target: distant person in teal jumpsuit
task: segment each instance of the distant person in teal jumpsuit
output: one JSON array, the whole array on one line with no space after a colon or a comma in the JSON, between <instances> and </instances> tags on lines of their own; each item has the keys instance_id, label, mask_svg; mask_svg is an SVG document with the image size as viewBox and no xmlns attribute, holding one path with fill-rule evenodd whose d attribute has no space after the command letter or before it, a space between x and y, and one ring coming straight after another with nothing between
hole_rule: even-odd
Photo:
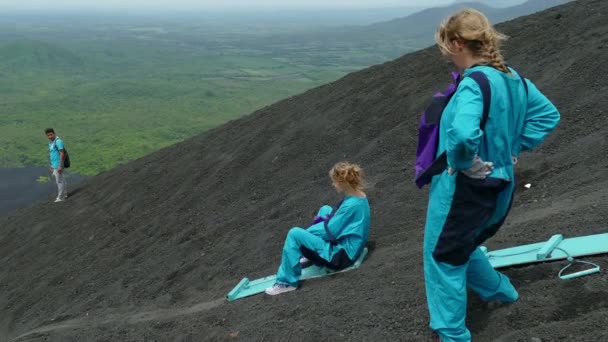
<instances>
[{"instance_id":1,"label":"distant person in teal jumpsuit","mask_svg":"<svg viewBox=\"0 0 608 342\"><path fill-rule=\"evenodd\" d=\"M495 271L478 246L495 234L506 218L511 205L515 182L514 165L520 152L537 147L559 122L560 114L554 105L528 80L522 80L516 71L506 66L499 49L505 37L496 31L486 17L476 10L468 9L456 13L445 20L438 28L436 39L441 52L457 66L463 78L441 117L438 154L447 152L448 168L432 180L426 221L423 253L426 293L430 316L430 326L443 342L471 342L471 335L465 324L468 286L485 301L515 302L519 295L507 276ZM483 132L480 127L483 110L483 99L479 84L467 76L476 71L482 72L488 77L491 93L489 116Z\"/></svg>"},{"instance_id":2,"label":"distant person in teal jumpsuit","mask_svg":"<svg viewBox=\"0 0 608 342\"><path fill-rule=\"evenodd\" d=\"M324 206L320 209L311 226L306 229L295 227L289 231L284 245L281 263L276 276L276 284L265 291L270 295L276 295L297 289L302 268L308 262L335 270L343 269L352 265L361 254L368 239L370 226L370 209L367 197L363 190L363 170L357 165L345 162L339 162L330 170L329 175L335 189L345 196L337 207Z\"/></svg>"}]
</instances>

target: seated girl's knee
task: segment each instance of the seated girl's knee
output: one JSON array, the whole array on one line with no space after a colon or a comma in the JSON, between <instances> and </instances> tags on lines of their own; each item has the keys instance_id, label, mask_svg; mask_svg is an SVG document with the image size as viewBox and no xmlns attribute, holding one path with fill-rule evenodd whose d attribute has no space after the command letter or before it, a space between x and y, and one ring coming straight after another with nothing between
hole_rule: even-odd
<instances>
[{"instance_id":1,"label":"seated girl's knee","mask_svg":"<svg viewBox=\"0 0 608 342\"><path fill-rule=\"evenodd\" d=\"M306 230L302 228L298 227L294 227L290 229L287 235L289 237L294 237L300 235L304 232L306 232Z\"/></svg>"},{"instance_id":2,"label":"seated girl's knee","mask_svg":"<svg viewBox=\"0 0 608 342\"><path fill-rule=\"evenodd\" d=\"M329 215L332 213L333 209L332 207L328 205L324 205L319 209L318 216L322 216Z\"/></svg>"},{"instance_id":3,"label":"seated girl's knee","mask_svg":"<svg viewBox=\"0 0 608 342\"><path fill-rule=\"evenodd\" d=\"M307 234L306 230L298 227L295 227L290 229L287 235L285 240L284 249L288 249L300 246L302 240L304 235Z\"/></svg>"}]
</instances>

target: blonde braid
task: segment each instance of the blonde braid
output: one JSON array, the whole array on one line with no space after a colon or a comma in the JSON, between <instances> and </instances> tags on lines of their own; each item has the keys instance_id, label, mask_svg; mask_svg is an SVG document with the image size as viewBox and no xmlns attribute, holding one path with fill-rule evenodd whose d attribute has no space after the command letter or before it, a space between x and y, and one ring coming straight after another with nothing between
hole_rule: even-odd
<instances>
[{"instance_id":1,"label":"blonde braid","mask_svg":"<svg viewBox=\"0 0 608 342\"><path fill-rule=\"evenodd\" d=\"M481 57L487 61L490 65L499 70L508 74L510 74L510 72L499 49L491 43L489 46L484 45L480 52Z\"/></svg>"}]
</instances>

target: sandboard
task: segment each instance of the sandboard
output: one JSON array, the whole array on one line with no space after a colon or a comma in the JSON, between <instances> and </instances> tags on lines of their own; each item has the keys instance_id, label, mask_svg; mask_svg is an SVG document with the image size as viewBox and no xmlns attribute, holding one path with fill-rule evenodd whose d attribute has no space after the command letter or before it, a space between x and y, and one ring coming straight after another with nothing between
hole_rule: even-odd
<instances>
[{"instance_id":1,"label":"sandboard","mask_svg":"<svg viewBox=\"0 0 608 342\"><path fill-rule=\"evenodd\" d=\"M548 241L503 249L489 252L486 247L481 247L494 268L502 268L511 266L528 264L567 259L572 263L573 258L584 256L603 254L608 254L608 233L600 234L564 239L561 234L554 235ZM565 279L570 279L575 277L599 272L599 266L583 261L583 263L589 264L595 266L595 268L568 275L562 276L560 271L560 278Z\"/></svg>"},{"instance_id":2,"label":"sandboard","mask_svg":"<svg viewBox=\"0 0 608 342\"><path fill-rule=\"evenodd\" d=\"M244 278L230 291L226 297L227 301L232 301L264 292L268 288L272 287L276 280L276 275L272 275L254 280L249 280L248 278ZM362 253L353 265L345 269L338 271L333 271L327 268L313 265L302 269L300 280L307 280L345 272L358 268L362 263L369 251L365 247Z\"/></svg>"}]
</instances>

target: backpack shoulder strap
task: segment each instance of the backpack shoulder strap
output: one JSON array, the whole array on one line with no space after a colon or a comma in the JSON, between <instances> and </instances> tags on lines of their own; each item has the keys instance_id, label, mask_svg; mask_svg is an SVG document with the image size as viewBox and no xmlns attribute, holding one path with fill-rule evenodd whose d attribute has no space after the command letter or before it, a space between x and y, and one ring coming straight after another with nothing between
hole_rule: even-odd
<instances>
[{"instance_id":1,"label":"backpack shoulder strap","mask_svg":"<svg viewBox=\"0 0 608 342\"><path fill-rule=\"evenodd\" d=\"M63 141L59 138L57 137L53 142L53 147L58 151L60 151L57 146L57 140L61 140L63 144ZM64 149L65 151L65 146Z\"/></svg>"},{"instance_id":2,"label":"backpack shoulder strap","mask_svg":"<svg viewBox=\"0 0 608 342\"><path fill-rule=\"evenodd\" d=\"M519 76L523 84L526 94L527 96L528 94L528 85L526 81L526 78L521 74L519 74Z\"/></svg>"},{"instance_id":3,"label":"backpack shoulder strap","mask_svg":"<svg viewBox=\"0 0 608 342\"><path fill-rule=\"evenodd\" d=\"M518 71L516 71L517 74L520 78L524 87L526 94L527 96L528 94L528 83L527 85L526 79L524 75ZM512 71L514 71L514 70L510 65L506 66Z\"/></svg>"},{"instance_id":4,"label":"backpack shoulder strap","mask_svg":"<svg viewBox=\"0 0 608 342\"><path fill-rule=\"evenodd\" d=\"M468 77L472 78L480 87L483 99L483 112L480 127L483 131L484 130L489 116L489 112L491 103L491 90L488 78L483 72L479 71L474 71L476 72L471 73Z\"/></svg>"}]
</instances>

